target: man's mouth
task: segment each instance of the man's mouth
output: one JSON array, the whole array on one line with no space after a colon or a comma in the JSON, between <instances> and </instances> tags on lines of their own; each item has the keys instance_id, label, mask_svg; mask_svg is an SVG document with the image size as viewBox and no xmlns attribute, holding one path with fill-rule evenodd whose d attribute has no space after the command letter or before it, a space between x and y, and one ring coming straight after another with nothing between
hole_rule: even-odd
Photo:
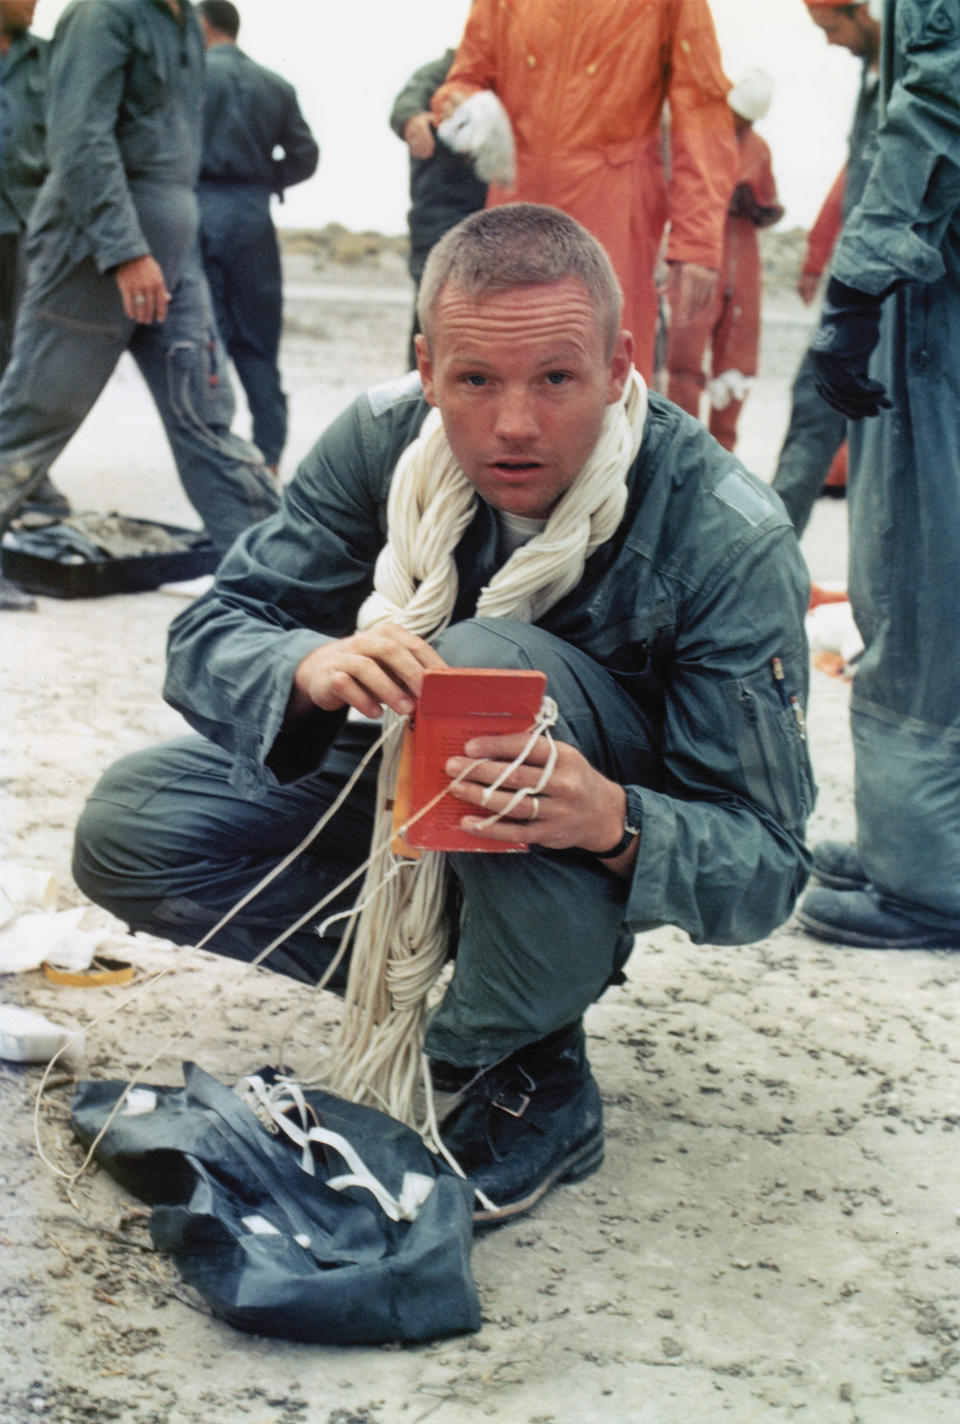
<instances>
[{"instance_id":1,"label":"man's mouth","mask_svg":"<svg viewBox=\"0 0 960 1424\"><path fill-rule=\"evenodd\" d=\"M533 460L511 459L502 459L490 462L490 467L497 472L510 476L536 471L542 469L542 462Z\"/></svg>"}]
</instances>

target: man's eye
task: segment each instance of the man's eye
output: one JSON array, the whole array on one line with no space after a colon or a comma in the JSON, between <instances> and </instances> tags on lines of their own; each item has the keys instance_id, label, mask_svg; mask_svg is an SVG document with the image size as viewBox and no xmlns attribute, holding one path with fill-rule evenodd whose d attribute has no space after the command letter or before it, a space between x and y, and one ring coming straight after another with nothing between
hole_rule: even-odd
<instances>
[{"instance_id":1,"label":"man's eye","mask_svg":"<svg viewBox=\"0 0 960 1424\"><path fill-rule=\"evenodd\" d=\"M546 378L548 383L553 386L560 386L566 384L570 378L568 374L564 372L556 371L548 373Z\"/></svg>"},{"instance_id":2,"label":"man's eye","mask_svg":"<svg viewBox=\"0 0 960 1424\"><path fill-rule=\"evenodd\" d=\"M463 382L473 387L483 387L486 383L486 377L476 373L468 373L462 377Z\"/></svg>"}]
</instances>

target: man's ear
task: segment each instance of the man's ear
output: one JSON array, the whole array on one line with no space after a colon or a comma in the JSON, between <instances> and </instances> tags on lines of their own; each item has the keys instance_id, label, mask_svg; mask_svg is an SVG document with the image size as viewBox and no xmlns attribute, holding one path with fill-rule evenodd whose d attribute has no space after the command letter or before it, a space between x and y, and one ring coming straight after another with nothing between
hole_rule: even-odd
<instances>
[{"instance_id":1,"label":"man's ear","mask_svg":"<svg viewBox=\"0 0 960 1424\"><path fill-rule=\"evenodd\" d=\"M617 337L609 367L609 380L607 404L612 404L620 399L625 388L633 362L634 344L632 333L622 330Z\"/></svg>"},{"instance_id":2,"label":"man's ear","mask_svg":"<svg viewBox=\"0 0 960 1424\"><path fill-rule=\"evenodd\" d=\"M417 364L421 379L425 400L432 406L436 405L434 390L433 370L425 334L419 333L414 338Z\"/></svg>"}]
</instances>

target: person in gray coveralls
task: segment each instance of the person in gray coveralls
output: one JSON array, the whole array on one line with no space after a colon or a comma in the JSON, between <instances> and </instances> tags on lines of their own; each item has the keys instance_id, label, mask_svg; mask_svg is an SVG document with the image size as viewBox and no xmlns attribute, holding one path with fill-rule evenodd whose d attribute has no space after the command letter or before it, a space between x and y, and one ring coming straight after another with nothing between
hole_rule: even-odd
<instances>
[{"instance_id":1,"label":"person in gray coveralls","mask_svg":"<svg viewBox=\"0 0 960 1424\"><path fill-rule=\"evenodd\" d=\"M0 160L0 377L9 361L15 314L22 287L22 238L33 206L46 173L44 110L50 43L29 32L37 0L0 0L0 79L2 83L2 103L8 132Z\"/></svg>"},{"instance_id":2,"label":"person in gray coveralls","mask_svg":"<svg viewBox=\"0 0 960 1424\"><path fill-rule=\"evenodd\" d=\"M310 178L317 168L320 150L300 109L294 89L285 79L251 60L236 44L241 18L231 0L201 0L197 7L208 45L202 157L199 188L201 249L219 331L246 395L252 419L253 439L269 467L276 471L287 436L287 400L281 386L278 358L282 324L282 283L279 248L270 210L271 196Z\"/></svg>"},{"instance_id":3,"label":"person in gray coveralls","mask_svg":"<svg viewBox=\"0 0 960 1424\"><path fill-rule=\"evenodd\" d=\"M241 531L274 511L279 499L259 452L229 431L235 409L199 255L196 180L199 164L205 45L199 23L187 0L77 0L62 14L52 44L47 115L49 173L34 207L26 238L27 278L9 365L0 386L0 529L5 526L44 478L51 464L88 414L124 350L129 350L147 382L168 436L182 484L215 546L225 551Z\"/></svg>"},{"instance_id":4,"label":"person in gray coveralls","mask_svg":"<svg viewBox=\"0 0 960 1424\"><path fill-rule=\"evenodd\" d=\"M814 849L814 870L821 883L806 895L797 918L808 931L836 944L883 949L960 948L960 668L954 634L960 620L960 17L960 0L886 0L882 23L880 118L875 154L860 202L847 219L835 252L820 325L811 348L820 395L850 419L850 600L865 647L852 682L851 717L854 751L856 844L825 840Z\"/></svg>"},{"instance_id":5,"label":"person in gray coveralls","mask_svg":"<svg viewBox=\"0 0 960 1424\"><path fill-rule=\"evenodd\" d=\"M632 337L620 328L620 290L601 245L567 214L522 203L478 212L451 230L430 252L420 292L419 372L364 394L322 436L285 490L281 512L241 538L222 565L214 588L177 618L171 630L166 695L200 734L119 761L92 794L77 831L74 872L81 889L132 925L191 944L295 844L345 784L373 733L347 713L412 712L428 666L539 668L559 709L557 767L532 805L480 832L495 841L530 843L531 855L451 854L460 910L451 931L454 978L429 1024L425 1046L442 1081L470 1085L442 1132L471 1179L506 1212L523 1211L556 1182L592 1172L603 1157L600 1099L584 1053L582 1014L609 982L618 982L637 933L670 922L699 941L735 944L762 938L787 917L809 866L802 830L815 796L801 723L809 660L803 630L809 583L792 527L779 501L689 415L643 387L631 366ZM388 530L387 499L397 466L435 406L452 453L475 497L452 549L457 581L450 623L428 641L391 622L355 631ZM533 618L476 616L478 594L509 559L545 553L551 536L532 547L568 491L595 488L592 459L608 409L630 392L634 434L618 458L618 511L571 589ZM248 960L368 857L373 819L373 773L367 774L307 853L209 941L212 951ZM524 737L470 744L466 755L490 758L459 786L465 829L476 830L486 785ZM269 959L272 968L314 983L334 950L307 923ZM534 785L546 758L542 736L507 785ZM496 791L488 810L499 813L511 794Z\"/></svg>"}]
</instances>

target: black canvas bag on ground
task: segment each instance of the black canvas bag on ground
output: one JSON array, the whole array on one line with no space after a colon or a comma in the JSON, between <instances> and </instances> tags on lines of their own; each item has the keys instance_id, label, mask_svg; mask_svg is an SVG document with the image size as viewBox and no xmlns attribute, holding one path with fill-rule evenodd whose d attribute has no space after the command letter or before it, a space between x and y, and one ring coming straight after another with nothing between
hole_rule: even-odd
<instances>
[{"instance_id":1,"label":"black canvas bag on ground","mask_svg":"<svg viewBox=\"0 0 960 1424\"><path fill-rule=\"evenodd\" d=\"M154 1208L149 1229L157 1247L171 1254L183 1278L205 1298L214 1313L242 1330L295 1340L344 1344L427 1340L480 1328L480 1306L470 1270L472 1191L427 1150L417 1134L385 1114L319 1090L303 1089L309 1122L345 1138L388 1197L413 1204L414 1220L392 1220L372 1190L356 1185L329 1186L329 1181L357 1180L347 1157L330 1145L291 1142L284 1131L271 1132L239 1095L191 1063L184 1065L185 1088L139 1086L132 1093L96 1148L96 1159L120 1184ZM85 1146L91 1144L126 1085L123 1081L79 1083L72 1105L72 1127ZM302 1169L301 1153L312 1156L315 1176ZM250 1082L270 1085L273 1075L267 1070Z\"/></svg>"}]
</instances>

